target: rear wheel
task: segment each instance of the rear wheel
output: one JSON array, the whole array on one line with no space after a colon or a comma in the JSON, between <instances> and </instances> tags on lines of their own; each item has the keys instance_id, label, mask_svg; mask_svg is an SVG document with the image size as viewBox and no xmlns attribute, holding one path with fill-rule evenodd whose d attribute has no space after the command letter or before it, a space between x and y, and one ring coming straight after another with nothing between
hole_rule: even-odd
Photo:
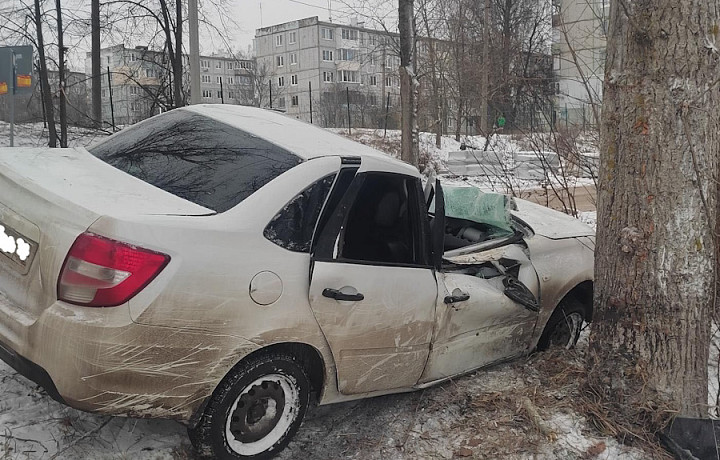
<instances>
[{"instance_id":1,"label":"rear wheel","mask_svg":"<svg viewBox=\"0 0 720 460\"><path fill-rule=\"evenodd\" d=\"M308 405L310 384L303 368L292 355L273 354L252 359L232 371L214 392L208 405L197 426L188 430L190 439L200 454L220 459L262 459L271 458L286 446L297 431L304 417Z\"/></svg>"},{"instance_id":2,"label":"rear wheel","mask_svg":"<svg viewBox=\"0 0 720 460\"><path fill-rule=\"evenodd\" d=\"M557 307L548 321L538 343L538 350L545 350L551 347L562 347L568 349L573 348L577 342L581 332L583 323L585 319L585 308L581 303L574 299L564 299Z\"/></svg>"}]
</instances>

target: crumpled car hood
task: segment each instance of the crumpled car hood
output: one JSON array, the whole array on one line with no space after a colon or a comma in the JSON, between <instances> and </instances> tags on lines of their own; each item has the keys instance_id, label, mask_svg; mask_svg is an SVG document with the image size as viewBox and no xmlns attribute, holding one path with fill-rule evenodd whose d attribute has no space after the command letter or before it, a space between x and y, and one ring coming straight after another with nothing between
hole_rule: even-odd
<instances>
[{"instance_id":1,"label":"crumpled car hood","mask_svg":"<svg viewBox=\"0 0 720 460\"><path fill-rule=\"evenodd\" d=\"M510 212L529 225L536 234L552 239L560 239L587 236L594 236L595 232L592 228L578 220L565 214L525 200L514 198L518 209Z\"/></svg>"}]
</instances>

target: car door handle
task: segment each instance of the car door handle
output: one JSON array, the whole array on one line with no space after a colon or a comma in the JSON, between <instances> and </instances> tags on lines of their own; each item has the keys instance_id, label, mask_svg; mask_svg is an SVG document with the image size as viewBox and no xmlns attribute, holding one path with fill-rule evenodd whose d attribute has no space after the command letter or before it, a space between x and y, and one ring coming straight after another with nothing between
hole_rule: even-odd
<instances>
[{"instance_id":1,"label":"car door handle","mask_svg":"<svg viewBox=\"0 0 720 460\"><path fill-rule=\"evenodd\" d=\"M443 299L445 304L450 304L469 300L470 296L470 295L461 291L462 292L456 293L452 295L447 296Z\"/></svg>"},{"instance_id":2,"label":"car door handle","mask_svg":"<svg viewBox=\"0 0 720 460\"><path fill-rule=\"evenodd\" d=\"M340 301L360 301L364 300L364 295L360 293L354 294L346 294L337 289L325 288L322 293L323 297L331 298Z\"/></svg>"}]
</instances>

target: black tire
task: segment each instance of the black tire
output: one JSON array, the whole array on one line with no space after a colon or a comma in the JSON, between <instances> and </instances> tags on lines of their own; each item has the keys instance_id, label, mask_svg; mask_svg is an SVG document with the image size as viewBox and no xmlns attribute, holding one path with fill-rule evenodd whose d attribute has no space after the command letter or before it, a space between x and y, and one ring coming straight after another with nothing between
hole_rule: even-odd
<instances>
[{"instance_id":1,"label":"black tire","mask_svg":"<svg viewBox=\"0 0 720 460\"><path fill-rule=\"evenodd\" d=\"M309 402L310 384L306 372L294 356L275 353L252 358L233 369L215 390L197 426L188 429L189 438L200 455L225 460L250 459L256 460L271 458L284 449L301 425Z\"/></svg>"},{"instance_id":2,"label":"black tire","mask_svg":"<svg viewBox=\"0 0 720 460\"><path fill-rule=\"evenodd\" d=\"M583 321L587 318L584 306L577 300L571 298L569 299L563 299L558 305L548 321L536 347L540 351L546 350L551 347L559 346L568 349L573 348L577 342L582 330Z\"/></svg>"}]
</instances>

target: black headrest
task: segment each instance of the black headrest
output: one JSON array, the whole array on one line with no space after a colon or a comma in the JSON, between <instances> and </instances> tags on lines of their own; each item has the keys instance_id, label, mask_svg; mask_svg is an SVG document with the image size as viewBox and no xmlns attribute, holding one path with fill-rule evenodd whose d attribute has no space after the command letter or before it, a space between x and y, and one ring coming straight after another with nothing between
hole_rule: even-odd
<instances>
[{"instance_id":1,"label":"black headrest","mask_svg":"<svg viewBox=\"0 0 720 460\"><path fill-rule=\"evenodd\" d=\"M400 198L397 192L391 191L385 194L378 202L374 219L376 224L381 227L390 227L394 226L398 219L400 207Z\"/></svg>"}]
</instances>

